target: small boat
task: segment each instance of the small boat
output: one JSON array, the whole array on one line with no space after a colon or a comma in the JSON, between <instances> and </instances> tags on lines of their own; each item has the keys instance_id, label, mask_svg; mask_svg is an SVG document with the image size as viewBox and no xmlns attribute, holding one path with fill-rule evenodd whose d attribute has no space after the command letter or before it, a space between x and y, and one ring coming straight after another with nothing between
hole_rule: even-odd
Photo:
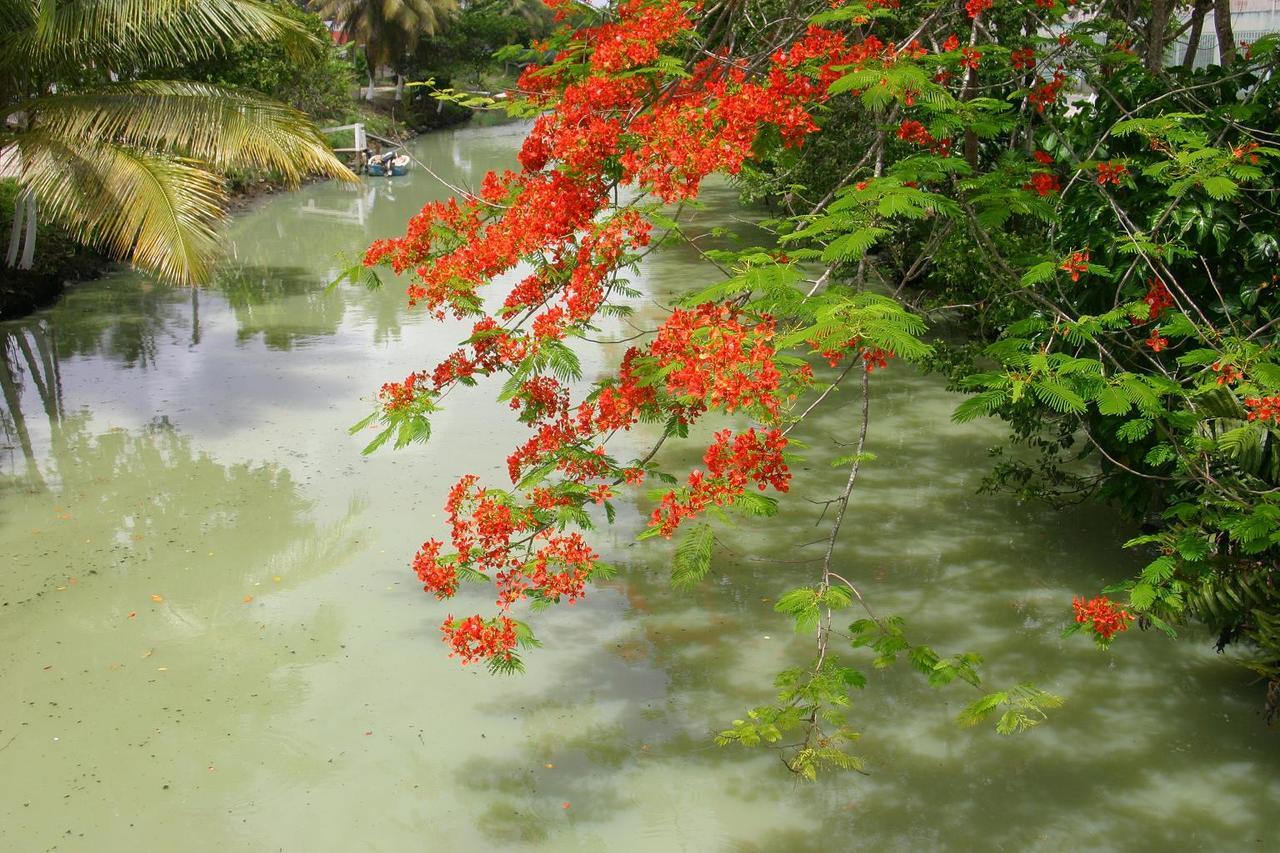
<instances>
[{"instance_id":1,"label":"small boat","mask_svg":"<svg viewBox=\"0 0 1280 853\"><path fill-rule=\"evenodd\" d=\"M386 154L370 157L366 163L366 173L371 176L403 176L408 173L411 160L407 154L398 154L393 151Z\"/></svg>"}]
</instances>

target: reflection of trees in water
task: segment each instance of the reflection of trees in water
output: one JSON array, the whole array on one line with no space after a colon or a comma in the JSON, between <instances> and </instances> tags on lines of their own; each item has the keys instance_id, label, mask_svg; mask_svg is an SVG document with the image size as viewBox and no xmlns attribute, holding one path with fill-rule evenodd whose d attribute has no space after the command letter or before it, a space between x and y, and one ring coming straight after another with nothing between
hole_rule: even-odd
<instances>
[{"instance_id":1,"label":"reflection of trees in water","mask_svg":"<svg viewBox=\"0 0 1280 853\"><path fill-rule=\"evenodd\" d=\"M35 483L40 483L40 475L30 434L23 412L22 399L28 385L34 387L51 428L61 421L63 414L61 378L55 353L52 328L43 322L36 322L26 326L0 330L0 395L4 401L0 412L0 428L5 438L6 449L19 448L25 461L27 476Z\"/></svg>"},{"instance_id":2,"label":"reflection of trees in water","mask_svg":"<svg viewBox=\"0 0 1280 853\"><path fill-rule=\"evenodd\" d=\"M199 307L196 292L180 290L150 281L137 274L121 274L70 289L48 314L49 328L57 330L56 354L61 360L77 356L100 356L129 367L155 367L161 335L167 332L177 341L198 339Z\"/></svg>"},{"instance_id":3,"label":"reflection of trees in water","mask_svg":"<svg viewBox=\"0 0 1280 853\"><path fill-rule=\"evenodd\" d=\"M315 272L298 267L265 266L246 264L230 264L223 266L212 286L226 297L238 324L237 341L244 342L259 334L268 348L276 350L289 350L298 342L309 338L335 334L346 312L344 299L325 291L324 282L319 281Z\"/></svg>"},{"instance_id":4,"label":"reflection of trees in water","mask_svg":"<svg viewBox=\"0 0 1280 853\"><path fill-rule=\"evenodd\" d=\"M53 327L41 321L0 330L0 423L7 459L0 463L0 492L15 490L39 494L91 493L97 496L76 511L77 528L96 541L117 540L133 560L144 559L153 539L163 538L167 542L230 537L256 556L246 564L309 562L337 544L307 519L309 505L302 499L288 469L274 464L223 464L193 447L193 442L161 417L140 431L113 430L100 435L93 432L89 412L67 415L64 407ZM42 416L48 424L34 439L32 419Z\"/></svg>"}]
</instances>

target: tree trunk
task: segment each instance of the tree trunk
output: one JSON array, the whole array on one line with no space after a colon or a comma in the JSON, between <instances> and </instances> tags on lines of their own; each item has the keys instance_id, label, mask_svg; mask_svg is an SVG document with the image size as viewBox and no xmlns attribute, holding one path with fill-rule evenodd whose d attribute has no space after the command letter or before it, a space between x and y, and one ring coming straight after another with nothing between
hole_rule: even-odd
<instances>
[{"instance_id":1,"label":"tree trunk","mask_svg":"<svg viewBox=\"0 0 1280 853\"><path fill-rule=\"evenodd\" d=\"M12 268L16 263L21 240L23 222L25 215L25 207L21 193L15 200L13 219L6 258L6 266Z\"/></svg>"},{"instance_id":2,"label":"tree trunk","mask_svg":"<svg viewBox=\"0 0 1280 853\"><path fill-rule=\"evenodd\" d=\"M1187 47L1182 62L1182 69L1189 71L1193 68L1201 39L1205 17L1212 5L1211 0L1197 0L1192 11Z\"/></svg>"},{"instance_id":3,"label":"tree trunk","mask_svg":"<svg viewBox=\"0 0 1280 853\"><path fill-rule=\"evenodd\" d=\"M1163 70L1165 53L1165 39L1170 17L1171 7L1171 0L1152 0L1150 15L1148 20L1145 65L1148 70L1154 72L1159 72Z\"/></svg>"},{"instance_id":4,"label":"tree trunk","mask_svg":"<svg viewBox=\"0 0 1280 853\"><path fill-rule=\"evenodd\" d=\"M1220 64L1226 66L1233 64L1236 57L1236 47L1231 18L1230 0L1214 0L1214 18L1219 50Z\"/></svg>"},{"instance_id":5,"label":"tree trunk","mask_svg":"<svg viewBox=\"0 0 1280 853\"><path fill-rule=\"evenodd\" d=\"M10 238L5 262L7 267L22 269L29 269L33 266L36 237L36 206L34 196L28 191L21 191L15 201L13 222L11 228Z\"/></svg>"},{"instance_id":6,"label":"tree trunk","mask_svg":"<svg viewBox=\"0 0 1280 853\"><path fill-rule=\"evenodd\" d=\"M401 73L397 72L396 77L396 84L394 100L398 102L403 99L404 83L404 79Z\"/></svg>"},{"instance_id":7,"label":"tree trunk","mask_svg":"<svg viewBox=\"0 0 1280 853\"><path fill-rule=\"evenodd\" d=\"M28 475L34 483L43 489L44 483L40 474L29 432L26 426L21 404L21 398L15 374L18 369L10 360L9 338L7 334L0 338L0 392L11 417L17 438L28 468Z\"/></svg>"},{"instance_id":8,"label":"tree trunk","mask_svg":"<svg viewBox=\"0 0 1280 853\"><path fill-rule=\"evenodd\" d=\"M374 100L375 74L375 64L367 45L365 46L364 53L366 61L368 85L364 99L370 102Z\"/></svg>"},{"instance_id":9,"label":"tree trunk","mask_svg":"<svg viewBox=\"0 0 1280 853\"><path fill-rule=\"evenodd\" d=\"M26 231L25 242L21 258L18 264L18 269L27 270L33 267L37 232L37 208L34 194L27 193L25 204L26 210Z\"/></svg>"}]
</instances>

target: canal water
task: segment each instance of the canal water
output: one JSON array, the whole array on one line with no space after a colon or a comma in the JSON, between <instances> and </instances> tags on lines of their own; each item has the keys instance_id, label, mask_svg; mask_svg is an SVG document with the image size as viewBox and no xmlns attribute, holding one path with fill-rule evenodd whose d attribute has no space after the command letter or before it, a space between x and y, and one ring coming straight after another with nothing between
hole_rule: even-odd
<instances>
[{"instance_id":1,"label":"canal water","mask_svg":"<svg viewBox=\"0 0 1280 853\"><path fill-rule=\"evenodd\" d=\"M798 783L771 752L715 747L713 733L751 706L768 702L773 673L806 660L811 646L771 610L778 594L811 579L821 500L835 495L844 475L829 464L857 420L855 401L836 397L804 429L812 447L780 518L725 530L710 577L691 595L669 590L669 544L633 541L648 510L641 497L624 499L618 525L595 538L620 575L579 603L533 617L545 648L529 654L527 675L503 679L447 658L437 627L447 613L489 612L491 594L471 591L444 605L423 594L406 564L424 538L441 534L444 490L465 472L502 485L506 454L525 434L488 386L451 396L428 445L364 458L346 428L366 414L378 385L434 363L465 334L405 308L400 288L324 287L373 238L400 234L413 211L448 192L420 168L407 177L347 187L324 183L269 200L229 224L225 265L211 288L173 290L126 271L72 288L53 309L0 327L3 345L0 451L0 851L441 851L1238 850L1280 849L1280 735L1260 719L1261 692L1247 673L1194 630L1179 642L1133 630L1103 654L1082 637L1061 640L1073 594L1091 593L1134 567L1113 514L1088 508L1056 511L976 493L999 427L948 423L957 398L898 363L875 376L869 451L837 557L880 612L903 615L913 638L946 653L979 651L992 689L1029 680L1068 699L1044 726L1016 738L954 725L954 715L977 695L964 685L933 691L910 671L873 672L852 706L867 772ZM440 132L415 142L415 154L450 182L476 186L485 170L513 164L520 126ZM637 275L636 325L653 327L665 301L712 274L679 249L650 255ZM734 193L712 186L694 228L733 225ZM583 350L588 379L608 369L620 346ZM674 450L673 463L696 464L697 450Z\"/></svg>"}]
</instances>

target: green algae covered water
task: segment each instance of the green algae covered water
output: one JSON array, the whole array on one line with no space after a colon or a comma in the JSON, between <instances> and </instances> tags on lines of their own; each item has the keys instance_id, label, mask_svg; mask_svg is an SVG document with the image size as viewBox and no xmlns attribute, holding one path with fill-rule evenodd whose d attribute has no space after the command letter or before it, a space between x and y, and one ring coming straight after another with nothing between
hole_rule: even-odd
<instances>
[{"instance_id":1,"label":"green algae covered water","mask_svg":"<svg viewBox=\"0 0 1280 853\"><path fill-rule=\"evenodd\" d=\"M406 564L424 538L442 533L443 492L464 472L502 484L505 456L525 431L485 386L451 398L428 446L365 458L348 432L381 382L434 363L465 334L405 309L399 289L325 288L349 253L402 230L410 214L445 191L422 171L350 188L326 183L273 199L230 225L226 264L213 288L171 290L128 272L74 288L51 310L0 329L0 851L402 851L1263 850L1280 849L1280 732L1265 728L1249 674L1196 635L1177 641L1130 631L1105 655L1081 637L1061 640L1072 594L1092 592L1133 566L1118 544L1128 535L1106 511L1053 511L975 493L999 430L994 424L949 425L954 396L900 364L877 376L869 448L879 456L860 480L838 556L881 612L903 615L914 637L945 652L980 651L993 687L1028 679L1069 699L1044 727L1014 738L955 726L954 714L975 697L963 685L935 692L909 671L874 672L853 706L868 772L798 784L771 752L714 747L715 730L769 696L772 673L807 659L811 639L797 638L771 608L778 594L807 580L819 499L835 494L843 477L820 448L804 464L780 518L731 530L706 582L691 595L668 589L669 544L634 541L648 508L629 503L596 545L621 573L582 602L534 617L544 648L529 656L527 675L498 679L447 658L437 627L447 612L488 611L490 594L476 590L444 605L423 594ZM476 186L485 169L511 165L522 128L497 126L433 135L416 142L416 154L448 181ZM652 253L637 277L639 324L662 316L654 304L709 275L688 252ZM858 417L852 399L835 399L805 428L816 449L849 432ZM700 226L732 224L733 192L711 188ZM609 347L583 351L587 377L603 372L621 352Z\"/></svg>"}]
</instances>

